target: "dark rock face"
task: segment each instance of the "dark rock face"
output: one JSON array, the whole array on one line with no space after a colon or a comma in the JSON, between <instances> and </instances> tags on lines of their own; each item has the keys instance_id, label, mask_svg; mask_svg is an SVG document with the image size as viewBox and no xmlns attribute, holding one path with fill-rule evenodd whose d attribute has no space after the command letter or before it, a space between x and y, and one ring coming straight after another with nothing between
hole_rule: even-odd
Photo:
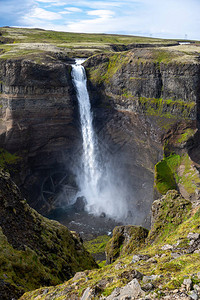
<instances>
[{"instance_id":1,"label":"dark rock face","mask_svg":"<svg viewBox=\"0 0 200 300\"><path fill-rule=\"evenodd\" d=\"M54 221L51 221L43 217L30 207L22 197L17 186L11 180L8 174L1 171L0 174L0 255L1 259L0 282L0 298L5 300L10 299L11 295L14 297L19 296L25 291L39 287L42 285L50 285L58 283L70 278L78 271L90 268L98 267L93 259L85 249L77 236L72 234L66 227Z\"/></svg>"},{"instance_id":2,"label":"dark rock face","mask_svg":"<svg viewBox=\"0 0 200 300\"><path fill-rule=\"evenodd\" d=\"M53 150L54 147L59 147L66 139L73 142L74 134L76 137L76 131L72 126L74 110L72 92L72 84L70 80L70 66L59 63L50 63L46 65L39 65L30 61L20 61L13 61L1 62L1 72L0 76L2 80L1 109L1 116L4 125L1 129L1 140L9 151L25 150L31 153L46 146L46 152ZM63 133L63 127L65 127L65 133Z\"/></svg>"},{"instance_id":3,"label":"dark rock face","mask_svg":"<svg viewBox=\"0 0 200 300\"><path fill-rule=\"evenodd\" d=\"M177 61L172 61L175 56L167 58L168 62L161 61L167 54L157 49L136 49L127 53L110 54L110 55L103 54L92 57L85 62L85 66L88 74L90 92L95 114L96 127L101 141L104 140L112 154L113 161L116 161L115 168L119 167L119 163L123 174L122 178L129 178L130 186L134 187L133 198L137 206L131 209L131 213L138 216L138 220L134 220L134 224L142 224L148 227L148 222L142 217L146 214L147 215L154 197L153 192L154 165L162 158L164 138L170 132L175 132L178 127L180 136L189 128L195 131L196 126L197 114L200 98L200 64L197 62L183 62L181 54L176 54ZM184 143L181 146L180 152L194 146ZM144 214L140 215L141 210Z\"/></svg>"},{"instance_id":4,"label":"dark rock face","mask_svg":"<svg viewBox=\"0 0 200 300\"><path fill-rule=\"evenodd\" d=\"M198 61L194 62L184 62L184 57L183 60L180 53L177 57L182 62L176 61L172 62L173 56L171 58L169 53L163 53L158 50L143 49L139 50L135 49L134 51L126 53L122 53L108 56L104 54L97 56L91 58L85 62L85 65L88 70L90 80L94 86L101 86L102 93L108 94L119 95L126 94L127 98L130 96L136 97L157 98L180 100L188 102L199 102L200 98L199 94L200 70L200 65ZM169 62L162 62L162 57L168 55ZM125 107L123 101L121 101L121 107Z\"/></svg>"},{"instance_id":5,"label":"dark rock face","mask_svg":"<svg viewBox=\"0 0 200 300\"><path fill-rule=\"evenodd\" d=\"M71 66L58 61L54 62L48 62L41 64L28 60L10 60L6 61L2 61L0 70L1 90L0 100L1 108L0 139L0 145L12 153L17 152L23 159L23 171L20 176L16 176L17 182L22 185L25 193L32 204L40 195L41 184L48 176L57 172L64 171L70 175L70 166L74 149L80 141L79 133L75 115L77 114L76 107L74 100L74 91L70 76Z\"/></svg>"}]
</instances>

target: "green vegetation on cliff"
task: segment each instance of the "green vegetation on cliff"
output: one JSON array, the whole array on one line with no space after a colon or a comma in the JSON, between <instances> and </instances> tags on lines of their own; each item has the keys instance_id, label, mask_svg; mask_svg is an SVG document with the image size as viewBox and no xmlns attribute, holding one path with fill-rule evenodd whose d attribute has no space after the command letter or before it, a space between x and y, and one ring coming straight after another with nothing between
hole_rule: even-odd
<instances>
[{"instance_id":1,"label":"green vegetation on cliff","mask_svg":"<svg viewBox=\"0 0 200 300\"><path fill-rule=\"evenodd\" d=\"M171 189L160 199L154 201L152 207L152 213L153 217L152 222L153 225L147 240L153 241L158 240L162 242L170 233L172 231L186 219L187 219L190 213L191 207L191 202L185 199L176 191Z\"/></svg>"},{"instance_id":2,"label":"green vegetation on cliff","mask_svg":"<svg viewBox=\"0 0 200 300\"><path fill-rule=\"evenodd\" d=\"M105 249L107 244L111 237L107 235L102 235L104 236L99 236L96 238L88 241L84 241L84 243L83 243L85 248L95 259L99 264L100 266L105 263Z\"/></svg>"},{"instance_id":3,"label":"green vegetation on cliff","mask_svg":"<svg viewBox=\"0 0 200 300\"><path fill-rule=\"evenodd\" d=\"M157 163L155 167L155 186L159 192L159 193L163 194L167 194L165 193L169 190L177 189L175 188L177 187L175 175L178 167L180 164L180 156L175 154L173 154L168 157Z\"/></svg>"},{"instance_id":4,"label":"green vegetation on cliff","mask_svg":"<svg viewBox=\"0 0 200 300\"><path fill-rule=\"evenodd\" d=\"M190 197L196 194L196 189L197 191L200 184L200 178L198 173L191 160L186 153L181 155L173 154L165 158L161 161L155 166L155 179L154 184L159 193L165 195L168 190L175 189L178 187L185 191Z\"/></svg>"},{"instance_id":5,"label":"green vegetation on cliff","mask_svg":"<svg viewBox=\"0 0 200 300\"><path fill-rule=\"evenodd\" d=\"M176 119L185 119L185 120L193 118L195 114L196 104L194 101L190 102L186 102L181 100L177 100L158 98L159 99L153 98L151 98L139 97L138 101L134 96L132 100L138 102L139 108L142 112L148 115L153 116L157 116L166 118L171 119L169 118Z\"/></svg>"}]
</instances>

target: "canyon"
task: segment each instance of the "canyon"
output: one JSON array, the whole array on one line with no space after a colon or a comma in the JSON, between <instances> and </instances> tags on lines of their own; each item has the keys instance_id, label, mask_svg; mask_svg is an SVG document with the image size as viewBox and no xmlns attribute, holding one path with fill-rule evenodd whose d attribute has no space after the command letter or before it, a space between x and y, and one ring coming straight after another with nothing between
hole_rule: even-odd
<instances>
[{"instance_id":1,"label":"canyon","mask_svg":"<svg viewBox=\"0 0 200 300\"><path fill-rule=\"evenodd\" d=\"M144 235L151 243L156 241L161 233L159 229L167 225L159 219L163 208L162 203L167 197L167 193L184 207L186 215L189 208L196 213L200 204L200 183L199 169L200 162L199 143L200 67L200 56L199 45L180 45L174 43L163 45L136 44L112 46L109 51L100 50L92 56L88 55L88 51L81 50L81 56L88 57L83 64L86 71L95 131L97 135L100 151L118 186L126 191L127 213L126 219L118 220L121 224L115 224L115 219L102 234L115 225L129 224L143 226L151 230L149 237L146 230ZM43 51L43 53L15 54L16 57L0 55L0 140L2 160L0 165L9 172L13 181L18 185L23 197L27 199L29 205L45 216L55 216L64 208L68 207L79 189L77 177L82 149L82 142L78 104L71 74L74 57L63 49ZM115 242L107 246L107 261L114 262ZM174 207L174 223L178 226L182 222L175 222L176 218L180 218L178 207ZM99 216L100 224L110 222L109 216ZM122 254L135 252L132 246L127 246ZM88 217L80 207L75 211L83 214L83 219ZM4 235L9 237L8 230L1 225ZM68 279L75 274L72 270L64 279ZM177 190L178 195L170 194L170 190ZM172 212L174 203L168 199ZM124 228L125 236L132 234ZM87 269L94 267L96 263L91 263ZM62 224L68 225L61 217ZM70 230L77 228L69 225ZM117 249L118 258L121 252ZM82 265L78 270L83 270ZM158 199L163 199L160 203ZM14 243L8 239L9 243Z\"/></svg>"}]
</instances>

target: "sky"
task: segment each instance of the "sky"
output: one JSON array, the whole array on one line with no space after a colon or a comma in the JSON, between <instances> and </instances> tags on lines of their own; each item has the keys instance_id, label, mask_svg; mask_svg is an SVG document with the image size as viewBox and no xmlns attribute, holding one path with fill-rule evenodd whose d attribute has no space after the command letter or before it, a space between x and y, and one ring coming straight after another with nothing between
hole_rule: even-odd
<instances>
[{"instance_id":1,"label":"sky","mask_svg":"<svg viewBox=\"0 0 200 300\"><path fill-rule=\"evenodd\" d=\"M71 32L98 33L107 33L137 35L153 37L183 39L193 39L200 40L200 0L112 0L108 1L98 0L0 0L0 26L11 26L50 29L51 30Z\"/></svg>"}]
</instances>

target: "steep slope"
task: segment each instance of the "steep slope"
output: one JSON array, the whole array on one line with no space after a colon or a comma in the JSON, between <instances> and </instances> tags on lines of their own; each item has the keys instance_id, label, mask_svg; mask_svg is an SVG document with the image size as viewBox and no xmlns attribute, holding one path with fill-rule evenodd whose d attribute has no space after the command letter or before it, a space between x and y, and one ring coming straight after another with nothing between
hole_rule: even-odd
<instances>
[{"instance_id":1,"label":"steep slope","mask_svg":"<svg viewBox=\"0 0 200 300\"><path fill-rule=\"evenodd\" d=\"M146 241L146 245L139 246L133 250L131 254L125 254L112 264L104 267L98 270L77 273L74 278L57 287L43 288L33 292L27 293L20 298L21 300L36 299L51 299L52 296L56 299L119 299L123 296L130 297L130 299L144 299L146 295L148 299L199 299L194 297L198 297L200 290L200 268L199 264L200 254L200 235L199 224L200 218L199 209L195 211L191 210L191 203L183 198L175 191L169 191L166 196L154 203L154 213L153 211L154 222L152 228ZM134 240L131 246L135 246Z\"/></svg>"},{"instance_id":2,"label":"steep slope","mask_svg":"<svg viewBox=\"0 0 200 300\"><path fill-rule=\"evenodd\" d=\"M84 248L77 234L73 234L64 226L55 221L51 221L43 217L30 207L22 197L17 187L10 178L9 174L1 170L0 173L0 298L3 300L9 300L20 296L26 291L34 289L43 285L47 285L58 284L71 277L78 271L96 267L97 266L93 259Z\"/></svg>"}]
</instances>

